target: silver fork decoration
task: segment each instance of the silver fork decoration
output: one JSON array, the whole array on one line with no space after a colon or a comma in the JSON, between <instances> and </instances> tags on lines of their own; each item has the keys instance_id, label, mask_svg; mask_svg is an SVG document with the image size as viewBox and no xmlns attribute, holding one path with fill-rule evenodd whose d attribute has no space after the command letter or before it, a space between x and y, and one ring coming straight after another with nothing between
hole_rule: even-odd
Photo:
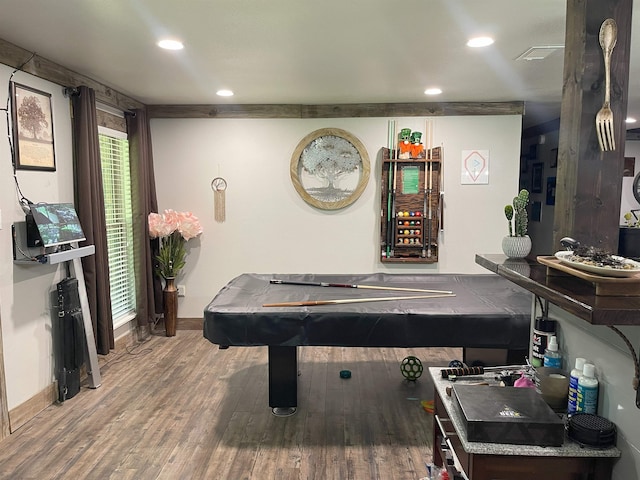
<instances>
[{"instance_id":1,"label":"silver fork decoration","mask_svg":"<svg viewBox=\"0 0 640 480\"><path fill-rule=\"evenodd\" d=\"M596 116L596 131L601 151L615 150L615 140L613 120L613 113L610 107L610 66L612 53L617 41L617 25L614 19L608 18L602 23L599 34L599 42L603 53L605 69L605 92L604 101L602 107Z\"/></svg>"}]
</instances>

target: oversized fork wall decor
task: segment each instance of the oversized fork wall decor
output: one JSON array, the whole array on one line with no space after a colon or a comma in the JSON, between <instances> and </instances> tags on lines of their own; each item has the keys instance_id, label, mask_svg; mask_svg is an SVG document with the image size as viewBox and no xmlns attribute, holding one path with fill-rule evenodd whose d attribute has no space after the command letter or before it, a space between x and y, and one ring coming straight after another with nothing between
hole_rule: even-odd
<instances>
[{"instance_id":1,"label":"oversized fork wall decor","mask_svg":"<svg viewBox=\"0 0 640 480\"><path fill-rule=\"evenodd\" d=\"M614 19L608 18L602 23L599 34L599 42L603 52L605 71L605 93L603 105L596 115L596 131L601 151L615 150L615 140L613 118L613 113L610 107L610 66L612 53L617 41L617 25Z\"/></svg>"}]
</instances>

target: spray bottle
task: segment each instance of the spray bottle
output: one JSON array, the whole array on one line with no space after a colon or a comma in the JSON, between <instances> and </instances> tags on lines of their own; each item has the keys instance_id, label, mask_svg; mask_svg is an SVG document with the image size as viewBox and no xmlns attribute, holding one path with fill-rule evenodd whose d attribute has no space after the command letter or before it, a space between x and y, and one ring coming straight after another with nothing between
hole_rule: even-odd
<instances>
[{"instance_id":1,"label":"spray bottle","mask_svg":"<svg viewBox=\"0 0 640 480\"><path fill-rule=\"evenodd\" d=\"M554 336L549 337L549 342L545 351L544 358L543 366L551 368L562 368L562 359L557 342L557 338L558 337Z\"/></svg>"}]
</instances>

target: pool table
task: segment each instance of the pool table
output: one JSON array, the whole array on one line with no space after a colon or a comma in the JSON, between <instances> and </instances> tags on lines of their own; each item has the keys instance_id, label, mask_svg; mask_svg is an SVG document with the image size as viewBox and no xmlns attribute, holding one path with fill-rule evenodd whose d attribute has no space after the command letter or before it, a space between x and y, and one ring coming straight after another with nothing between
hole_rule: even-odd
<instances>
[{"instance_id":1,"label":"pool table","mask_svg":"<svg viewBox=\"0 0 640 480\"><path fill-rule=\"evenodd\" d=\"M259 274L246 273L233 279L223 287L204 310L203 336L223 349L232 346L268 346L269 404L275 413L294 412L297 406L297 347L314 346L392 347L451 347L505 349L512 351L528 350L532 294L495 274L398 274L382 273L360 274ZM370 287L450 291L455 296L377 301L377 298L420 296L426 293L403 290L382 290ZM325 305L272 307L263 305L271 303L308 301L329 300L338 303ZM343 287L321 286L316 284L339 284ZM280 284L273 281L295 282L303 284Z\"/></svg>"}]
</instances>

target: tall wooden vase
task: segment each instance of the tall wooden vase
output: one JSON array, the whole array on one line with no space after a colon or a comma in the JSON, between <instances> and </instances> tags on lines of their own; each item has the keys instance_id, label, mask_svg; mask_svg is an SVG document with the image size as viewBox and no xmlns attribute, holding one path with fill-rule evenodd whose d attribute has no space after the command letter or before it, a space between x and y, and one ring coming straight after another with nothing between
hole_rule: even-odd
<instances>
[{"instance_id":1,"label":"tall wooden vase","mask_svg":"<svg viewBox=\"0 0 640 480\"><path fill-rule=\"evenodd\" d=\"M178 291L176 286L174 277L167 277L163 293L164 320L166 336L175 336L176 334L177 315L178 307Z\"/></svg>"}]
</instances>

